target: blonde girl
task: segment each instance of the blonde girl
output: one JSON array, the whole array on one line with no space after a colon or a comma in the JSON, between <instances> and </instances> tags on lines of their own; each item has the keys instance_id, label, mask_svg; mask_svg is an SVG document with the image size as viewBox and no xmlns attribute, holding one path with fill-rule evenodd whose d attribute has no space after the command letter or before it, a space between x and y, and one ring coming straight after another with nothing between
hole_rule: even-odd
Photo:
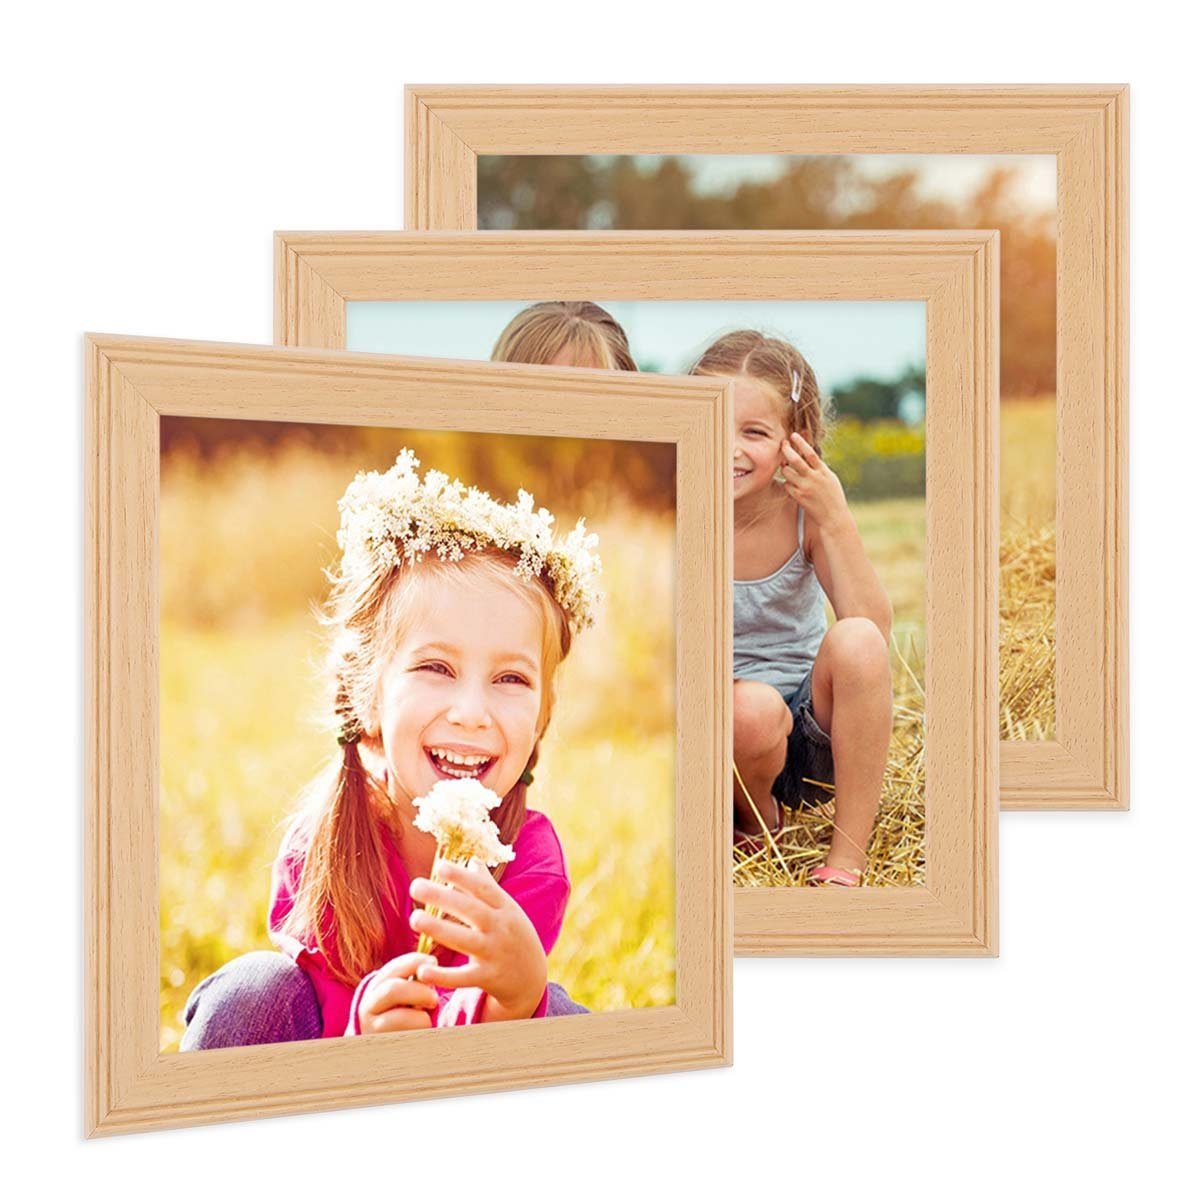
<instances>
[{"instance_id":1,"label":"blonde girl","mask_svg":"<svg viewBox=\"0 0 1200 1200\"><path fill-rule=\"evenodd\" d=\"M624 329L603 307L590 301L554 301L533 304L516 315L500 334L491 355L492 361L636 371L637 366L632 356Z\"/></svg>"},{"instance_id":2,"label":"blonde girl","mask_svg":"<svg viewBox=\"0 0 1200 1200\"><path fill-rule=\"evenodd\" d=\"M812 367L791 344L748 329L720 336L701 356L692 373L728 377L735 381L734 520L734 757L741 781L735 780L735 830L743 848L752 849L783 828L781 805L793 808L830 799L819 784L835 785L834 833L825 863L808 874L810 884L856 886L860 883L881 794L892 721L889 651L892 606L867 556L839 480L821 457L825 412ZM836 618L827 628L826 598Z\"/></svg>"},{"instance_id":3,"label":"blonde girl","mask_svg":"<svg viewBox=\"0 0 1200 1200\"><path fill-rule=\"evenodd\" d=\"M432 470L420 480L415 456L404 450L388 473L359 474L341 501L340 561L324 616L332 635L329 668L338 752L285 837L273 871L269 929L281 952L245 955L202 983L189 1001L184 1049L407 1030L583 1011L547 980L547 957L561 929L570 890L562 850L548 818L526 806L542 739L553 711L555 673L578 631L590 623L599 563L582 523L564 539L552 540L550 515L525 494L509 506ZM441 863L433 880L434 838L417 828L414 802L441 780L474 779L503 799L492 815L514 858L492 873ZM423 932L438 943L434 955L415 952Z\"/></svg>"}]
</instances>

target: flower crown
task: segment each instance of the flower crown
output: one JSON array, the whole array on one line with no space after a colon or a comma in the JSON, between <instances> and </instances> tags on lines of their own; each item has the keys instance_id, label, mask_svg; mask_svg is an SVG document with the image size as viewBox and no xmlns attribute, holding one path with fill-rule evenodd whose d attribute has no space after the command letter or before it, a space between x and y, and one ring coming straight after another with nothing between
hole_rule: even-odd
<instances>
[{"instance_id":1,"label":"flower crown","mask_svg":"<svg viewBox=\"0 0 1200 1200\"><path fill-rule=\"evenodd\" d=\"M387 472L359 472L339 502L341 522L337 541L343 555L343 569L357 562L367 564L379 558L390 567L416 563L431 551L443 560L458 561L468 552L494 547L519 555L514 573L529 579L542 578L565 613L573 634L591 625L602 595L595 585L602 566L595 550L599 536L587 533L582 517L567 537L555 540L552 529L555 518L545 507L534 510L533 495L519 489L517 503L503 505L486 493L430 468L422 481L416 473L421 461L405 447Z\"/></svg>"}]
</instances>

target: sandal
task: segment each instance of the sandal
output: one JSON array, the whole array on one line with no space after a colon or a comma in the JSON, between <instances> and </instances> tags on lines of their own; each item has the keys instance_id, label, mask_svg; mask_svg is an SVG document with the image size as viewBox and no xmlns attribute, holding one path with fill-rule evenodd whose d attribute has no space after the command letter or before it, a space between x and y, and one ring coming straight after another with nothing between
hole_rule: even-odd
<instances>
[{"instance_id":1,"label":"sandal","mask_svg":"<svg viewBox=\"0 0 1200 1200\"><path fill-rule=\"evenodd\" d=\"M823 865L809 872L806 881L808 886L815 886L861 887L863 874L862 870L840 868Z\"/></svg>"},{"instance_id":2,"label":"sandal","mask_svg":"<svg viewBox=\"0 0 1200 1200\"><path fill-rule=\"evenodd\" d=\"M757 832L750 832L740 831L735 828L733 838L734 849L740 851L747 856L751 856L765 850L767 846L767 836L761 829ZM776 826L768 831L772 839L777 839L784 832L785 824L782 806L780 805L779 820Z\"/></svg>"}]
</instances>

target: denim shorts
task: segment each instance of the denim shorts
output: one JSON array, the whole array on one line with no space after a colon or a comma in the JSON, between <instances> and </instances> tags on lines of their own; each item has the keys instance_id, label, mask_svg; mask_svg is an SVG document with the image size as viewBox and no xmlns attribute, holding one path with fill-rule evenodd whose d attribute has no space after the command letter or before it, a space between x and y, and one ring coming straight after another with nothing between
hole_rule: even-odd
<instances>
[{"instance_id":1,"label":"denim shorts","mask_svg":"<svg viewBox=\"0 0 1200 1200\"><path fill-rule=\"evenodd\" d=\"M834 785L834 766L830 737L819 725L813 712L811 671L802 681L798 689L785 699L793 718L793 725L788 741L785 765L772 786L772 794L785 806L794 809L819 805L832 800L832 792L817 784Z\"/></svg>"}]
</instances>

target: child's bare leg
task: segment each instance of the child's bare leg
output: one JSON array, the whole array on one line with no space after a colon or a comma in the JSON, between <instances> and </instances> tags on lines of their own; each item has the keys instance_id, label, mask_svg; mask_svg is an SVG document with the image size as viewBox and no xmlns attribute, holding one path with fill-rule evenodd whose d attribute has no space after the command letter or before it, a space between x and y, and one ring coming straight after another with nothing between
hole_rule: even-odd
<instances>
[{"instance_id":1,"label":"child's bare leg","mask_svg":"<svg viewBox=\"0 0 1200 1200\"><path fill-rule=\"evenodd\" d=\"M768 684L749 680L735 680L733 689L734 709L734 759L743 782L768 829L774 829L779 823L779 806L771 792L773 782L783 768L786 758L788 736L792 725L792 716L778 691ZM735 779L734 790L734 822L737 829L750 833L762 832L760 822Z\"/></svg>"},{"instance_id":2,"label":"child's bare leg","mask_svg":"<svg viewBox=\"0 0 1200 1200\"><path fill-rule=\"evenodd\" d=\"M814 663L812 680L813 714L820 726L830 734L835 774L835 829L827 862L832 867L861 870L865 865L865 851L872 834L880 800L892 726L892 690L888 647L878 627L868 618L847 618L836 622L826 634Z\"/></svg>"}]
</instances>

